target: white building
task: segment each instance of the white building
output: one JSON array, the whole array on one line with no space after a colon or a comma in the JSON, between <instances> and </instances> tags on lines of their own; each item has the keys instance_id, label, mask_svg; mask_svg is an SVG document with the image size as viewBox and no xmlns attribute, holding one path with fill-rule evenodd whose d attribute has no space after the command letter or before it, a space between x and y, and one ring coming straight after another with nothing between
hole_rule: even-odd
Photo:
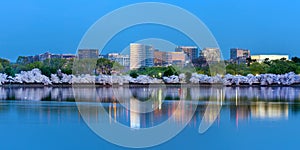
<instances>
[{"instance_id":1,"label":"white building","mask_svg":"<svg viewBox=\"0 0 300 150\"><path fill-rule=\"evenodd\" d=\"M130 69L137 69L141 67L150 67L154 66L154 48L152 46L135 43L131 43L130 46Z\"/></svg>"},{"instance_id":2,"label":"white building","mask_svg":"<svg viewBox=\"0 0 300 150\"><path fill-rule=\"evenodd\" d=\"M279 60L283 58L287 60L289 60L289 56L287 55L252 55L251 58L252 60L256 60L257 62L261 63L263 62L267 59L271 61L272 60Z\"/></svg>"},{"instance_id":3,"label":"white building","mask_svg":"<svg viewBox=\"0 0 300 150\"><path fill-rule=\"evenodd\" d=\"M130 65L130 56L128 55L122 55L118 53L110 53L106 55L107 59L117 62L123 66L125 67L129 67Z\"/></svg>"}]
</instances>

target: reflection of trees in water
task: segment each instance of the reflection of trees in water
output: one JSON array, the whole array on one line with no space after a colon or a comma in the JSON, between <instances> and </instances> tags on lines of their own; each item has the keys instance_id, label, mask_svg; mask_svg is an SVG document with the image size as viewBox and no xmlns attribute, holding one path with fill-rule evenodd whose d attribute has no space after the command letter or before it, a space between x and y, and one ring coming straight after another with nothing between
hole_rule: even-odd
<instances>
[{"instance_id":1,"label":"reflection of trees in water","mask_svg":"<svg viewBox=\"0 0 300 150\"><path fill-rule=\"evenodd\" d=\"M235 103L236 100L244 102L255 102L259 101L272 102L285 102L283 101L295 102L300 101L300 87L224 87L223 90L226 91L225 97L225 101ZM73 88L49 87L38 88L13 87L15 88L0 87L0 100L32 100L39 101L43 100L50 101L65 101L69 99L74 99ZM156 95L158 90L161 88L157 87L139 87L133 88L119 87L111 88L107 87L92 89L94 88L85 88L79 87L77 93L81 96L86 98L87 100L103 102L115 101L115 95L129 97L130 95L139 100L144 101ZM191 87L186 91L184 99L189 99L205 101L209 100L209 97L214 96L215 93L211 92L217 88L208 86L206 87ZM181 88L175 87L168 87L163 89L164 99L171 100L179 100L182 94ZM92 99L96 96L92 94L96 91L97 100Z\"/></svg>"},{"instance_id":2,"label":"reflection of trees in water","mask_svg":"<svg viewBox=\"0 0 300 150\"><path fill-rule=\"evenodd\" d=\"M224 87L220 88L210 87L202 87L180 88L176 87L158 88L151 87L145 88L141 87L137 88L115 87L113 88L104 87L95 89L87 88L79 88L77 89L80 94L80 97L86 101L101 102L108 103L105 108L115 119L122 122L126 125L134 124L141 128L156 125L164 121L169 117L174 114L175 118L174 122L183 122L185 115L185 111L174 112L178 106L178 102L170 102L158 101L169 98L173 100L177 98L182 97L186 100L188 105L185 109L190 107L197 106L197 110L193 118L191 123L196 126L201 121L205 111L210 97L216 97L216 92L222 90L226 93L222 109L226 110L222 113L230 113L230 119L238 125L240 121L249 121L250 118L255 119L269 120L278 119L289 119L290 116L300 113L300 104L297 103L300 101L300 87ZM69 99L74 99L73 88L56 88L52 87L36 88L8 88L0 87L0 99L5 100L45 100L66 101ZM58 119L56 115L61 115L64 113L73 113L77 110L76 106L63 108L60 104L56 107L44 105L42 109L40 106L33 107L25 101L23 106L15 106L14 104L0 105L0 112L2 116L13 110L18 111L17 115L28 114L36 114L42 118L46 118L50 119L54 118ZM146 100L150 99L154 106L159 106L152 112L136 114L129 111L126 107L131 108L132 96L137 100ZM201 101L198 106L193 103L188 103L190 99L196 99ZM210 114L212 117L208 116L208 121L215 116L213 108ZM127 106L125 107L118 103L120 101ZM119 99L116 95L123 96ZM97 106L93 112L97 112ZM26 104L30 105L25 109ZM134 117L135 121L130 122ZM99 113L98 118L102 115ZM50 113L50 117L46 116ZM138 108L143 110L143 107ZM96 116L91 114L91 117Z\"/></svg>"},{"instance_id":3,"label":"reflection of trees in water","mask_svg":"<svg viewBox=\"0 0 300 150\"><path fill-rule=\"evenodd\" d=\"M22 124L26 124L28 123L30 124L45 123L49 124L54 123L54 124L61 123L79 123L83 122L77 108L75 104L71 103L53 103L49 102L41 103L16 102L15 102L3 102L0 106L0 115L3 116L10 116L8 117L0 119L0 123L5 123L9 124L11 122L17 122Z\"/></svg>"},{"instance_id":4,"label":"reflection of trees in water","mask_svg":"<svg viewBox=\"0 0 300 150\"><path fill-rule=\"evenodd\" d=\"M296 113L300 112L300 104L296 103L300 101L300 87L221 87L223 88L217 87L221 90L225 90L225 95L224 104L226 105L230 104L231 119L237 116L240 118L246 118L251 115L257 118L276 118L276 116L280 116L284 117L289 115L288 109L292 111L289 113ZM156 87L139 87L135 88L117 87L112 88L106 87L93 89L91 88L78 88L77 91L82 99L85 101L102 102L108 103L121 101L129 106L131 97L141 101L145 101L149 100L153 101L158 100L179 100L181 96L185 100L199 100L204 102L209 101L210 98L216 96L215 92L217 88L208 86L209 87L191 87L186 90L176 87L168 87L164 88ZM42 101L74 101L74 93L72 88L52 87L32 88L16 87L10 88L4 87L0 87L0 100L19 100ZM160 89L162 92L158 94Z\"/></svg>"}]
</instances>

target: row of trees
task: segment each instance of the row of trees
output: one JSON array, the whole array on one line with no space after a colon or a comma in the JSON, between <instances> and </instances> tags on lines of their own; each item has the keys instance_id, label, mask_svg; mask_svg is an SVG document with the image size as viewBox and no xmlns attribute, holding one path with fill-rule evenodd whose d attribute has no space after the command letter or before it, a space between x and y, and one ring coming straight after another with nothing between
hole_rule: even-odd
<instances>
[{"instance_id":1,"label":"row of trees","mask_svg":"<svg viewBox=\"0 0 300 150\"><path fill-rule=\"evenodd\" d=\"M177 75L181 73L184 73L188 75L192 72L196 72L200 74L215 75L219 72L210 73L211 69L216 70L223 70L224 66L217 65L213 65L213 64L209 67L200 67L186 66L182 68L177 66L159 67L145 67L135 70L127 72L123 66L116 62L107 59L101 58L99 59L88 59L80 60L54 59L49 59L42 62L39 61L31 63L11 63L5 59L0 59L0 73L5 73L8 75L13 76L21 71L28 71L37 68L41 70L44 75L49 76L56 73L60 69L62 73L69 74L75 73L76 74L105 74L110 75L114 73L125 73L129 74L133 77L137 77L139 75L147 75L158 78L165 76ZM269 73L278 74L282 74L290 72L294 72L300 75L300 58L294 57L291 61L283 59L279 60L271 60L266 59L263 63L253 62L245 64L226 63L226 73L234 75L260 74Z\"/></svg>"},{"instance_id":2,"label":"row of trees","mask_svg":"<svg viewBox=\"0 0 300 150\"><path fill-rule=\"evenodd\" d=\"M44 75L49 76L52 74L56 74L59 69L64 73L68 74L72 74L73 60L59 59L49 59L42 62L40 61L38 61L30 63L23 64L15 63L11 63L7 60L3 59L0 59L0 73L5 73L10 76L15 76L16 73L20 73L22 71L28 71L33 69L36 68L40 69Z\"/></svg>"},{"instance_id":3,"label":"row of trees","mask_svg":"<svg viewBox=\"0 0 300 150\"><path fill-rule=\"evenodd\" d=\"M267 59L262 63L254 62L250 64L228 64L226 67L226 72L230 74L236 75L238 74L240 75L255 74L253 75L260 74L270 73L275 74L283 74L291 72L295 72L296 74L300 74L300 58L296 57L293 57L291 61L289 60L282 59L280 60L273 60L271 61Z\"/></svg>"},{"instance_id":4,"label":"row of trees","mask_svg":"<svg viewBox=\"0 0 300 150\"><path fill-rule=\"evenodd\" d=\"M294 73L300 74L300 58L296 57L293 57L291 61L283 59L279 60L273 60L271 61L267 59L262 63L256 62L252 62L243 64L239 64L226 62L225 66L221 64L211 64L210 66L202 67L197 67L187 66L183 68L178 67L174 66L164 67L155 67L141 68L137 70L131 71L130 74L133 78L139 75L149 75L155 77L168 76L173 75L177 75L183 73L188 74L186 73L196 72L199 74L204 74L213 76L219 73L220 74L244 75L245 76L249 74L254 74L252 75L269 73L276 74L283 74L291 72L296 72Z\"/></svg>"},{"instance_id":5,"label":"row of trees","mask_svg":"<svg viewBox=\"0 0 300 150\"><path fill-rule=\"evenodd\" d=\"M61 70L61 73L70 74L107 74L109 75L115 72L121 72L124 68L123 66L116 62L111 61L107 59L99 58L101 59L87 59L79 60L69 59L71 60L65 59L56 58L52 59L48 59L43 61L39 61L24 63L11 63L7 60L5 59L0 59L0 73L5 73L10 76L15 76L15 74L19 73L22 71L28 71L33 69L36 68L40 69L42 73L50 78L51 74L56 74L58 70Z\"/></svg>"}]
</instances>

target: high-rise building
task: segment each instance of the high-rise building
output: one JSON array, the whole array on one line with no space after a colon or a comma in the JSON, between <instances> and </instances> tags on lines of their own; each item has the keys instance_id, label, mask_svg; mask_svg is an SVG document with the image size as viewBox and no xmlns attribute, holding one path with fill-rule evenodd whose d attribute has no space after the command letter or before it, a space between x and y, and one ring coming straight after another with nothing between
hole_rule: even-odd
<instances>
[{"instance_id":1,"label":"high-rise building","mask_svg":"<svg viewBox=\"0 0 300 150\"><path fill-rule=\"evenodd\" d=\"M177 48L176 46L175 52L184 52L188 57L191 61L197 59L199 56L199 48L195 46L178 46Z\"/></svg>"},{"instance_id":2,"label":"high-rise building","mask_svg":"<svg viewBox=\"0 0 300 150\"><path fill-rule=\"evenodd\" d=\"M138 43L131 43L130 46L130 69L137 69L141 67L150 67L154 66L154 48L152 46L140 44Z\"/></svg>"},{"instance_id":3,"label":"high-rise building","mask_svg":"<svg viewBox=\"0 0 300 150\"><path fill-rule=\"evenodd\" d=\"M203 48L205 49L201 50L200 57L204 58L202 59L205 60L207 62L219 62L221 59L221 53L219 49L220 48Z\"/></svg>"},{"instance_id":4,"label":"high-rise building","mask_svg":"<svg viewBox=\"0 0 300 150\"><path fill-rule=\"evenodd\" d=\"M230 57L231 61L235 62L239 64L241 63L245 63L247 62L247 58L250 58L251 57L250 50L246 49L236 48L231 48L230 51Z\"/></svg>"},{"instance_id":5,"label":"high-rise building","mask_svg":"<svg viewBox=\"0 0 300 150\"><path fill-rule=\"evenodd\" d=\"M81 59L97 59L99 56L99 50L97 49L79 49L78 52L78 58Z\"/></svg>"}]
</instances>

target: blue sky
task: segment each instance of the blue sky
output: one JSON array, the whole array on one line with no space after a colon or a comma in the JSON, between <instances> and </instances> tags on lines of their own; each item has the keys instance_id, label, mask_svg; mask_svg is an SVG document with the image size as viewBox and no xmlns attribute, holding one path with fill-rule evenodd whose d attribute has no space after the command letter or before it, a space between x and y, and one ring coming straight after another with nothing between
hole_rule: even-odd
<instances>
[{"instance_id":1,"label":"blue sky","mask_svg":"<svg viewBox=\"0 0 300 150\"><path fill-rule=\"evenodd\" d=\"M78 45L83 35L93 23L107 13L120 7L139 2L146 2L142 0L112 0L108 1L100 0L91 0L87 1L81 0L76 1L66 0L54 0L50 1L30 0L12 0L8 1L1 1L0 10L0 57L10 59L14 62L19 55L33 55L48 51L55 53L75 53ZM229 49L233 47L249 48L253 54L264 53L271 53L288 54L292 56L300 56L300 1L296 0L204 0L182 1L161 0L155 2L161 2L173 4L183 8L191 12L200 18L207 26L215 36L220 46L225 58L229 58ZM120 45L112 45L107 49L122 49L127 43L120 41ZM185 44L183 41L177 41L181 44ZM169 34L170 38L173 35Z\"/></svg>"}]
</instances>

